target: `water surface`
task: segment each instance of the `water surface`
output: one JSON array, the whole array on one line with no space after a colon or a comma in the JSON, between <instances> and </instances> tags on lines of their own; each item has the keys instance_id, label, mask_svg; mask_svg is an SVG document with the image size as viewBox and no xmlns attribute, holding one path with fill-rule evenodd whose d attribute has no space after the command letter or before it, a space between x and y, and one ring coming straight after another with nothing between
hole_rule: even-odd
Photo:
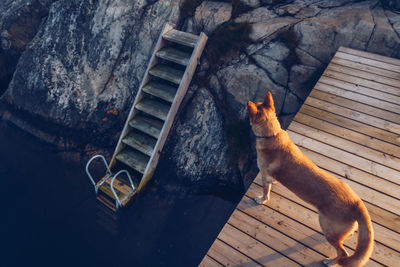
<instances>
[{"instance_id":1,"label":"water surface","mask_svg":"<svg viewBox=\"0 0 400 267\"><path fill-rule=\"evenodd\" d=\"M1 251L1 266L197 266L227 220L241 195L233 192L228 188L220 188L212 194L189 193L190 183L178 183L174 177L159 177L149 183L144 193L138 196L134 203L120 214L119 218L115 221L98 208L93 189L84 171L85 162L71 162L62 157L58 151L51 146L41 142L10 124L0 120L0 189L2 213L0 221Z\"/></svg>"}]
</instances>

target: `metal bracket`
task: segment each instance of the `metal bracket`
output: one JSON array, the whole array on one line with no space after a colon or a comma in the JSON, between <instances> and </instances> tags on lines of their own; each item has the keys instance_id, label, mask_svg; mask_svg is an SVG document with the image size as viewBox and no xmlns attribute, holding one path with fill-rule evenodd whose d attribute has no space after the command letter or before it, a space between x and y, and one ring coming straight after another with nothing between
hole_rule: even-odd
<instances>
[{"instance_id":1,"label":"metal bracket","mask_svg":"<svg viewBox=\"0 0 400 267\"><path fill-rule=\"evenodd\" d=\"M136 189L133 183L130 175L128 171L126 170L121 170L115 174L111 181L110 186L111 190L113 193L116 200L116 205L117 209L120 207L122 207L122 202L124 202ZM132 191L121 200L119 198L114 189L113 184L118 175L122 174L120 173L126 173L127 176L131 185L132 189Z\"/></svg>"},{"instance_id":2,"label":"metal bracket","mask_svg":"<svg viewBox=\"0 0 400 267\"><path fill-rule=\"evenodd\" d=\"M95 155L87 162L86 167L86 172L95 189L96 195L98 192L98 188L107 180L112 176L112 173L108 166L106 159L101 155ZM104 164L106 167L108 175L108 177L102 181L99 185L97 185L89 171L89 166L92 162L92 161L97 158L101 158L102 159Z\"/></svg>"}]
</instances>

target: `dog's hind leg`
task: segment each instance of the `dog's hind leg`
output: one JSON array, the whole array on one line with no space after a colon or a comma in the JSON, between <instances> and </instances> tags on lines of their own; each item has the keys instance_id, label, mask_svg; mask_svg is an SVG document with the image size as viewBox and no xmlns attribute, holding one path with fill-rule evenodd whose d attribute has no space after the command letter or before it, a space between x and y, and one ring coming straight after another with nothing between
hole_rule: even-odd
<instances>
[{"instance_id":1,"label":"dog's hind leg","mask_svg":"<svg viewBox=\"0 0 400 267\"><path fill-rule=\"evenodd\" d=\"M331 217L331 218L324 215L320 213L319 216L319 220L321 228L328 242L335 248L337 253L337 257L330 259L326 259L321 262L327 266L335 266L339 259L343 257L347 257L349 255L343 245L344 240L351 236L355 229L356 225L357 225L355 221L350 221L342 220L338 221L336 216Z\"/></svg>"},{"instance_id":2,"label":"dog's hind leg","mask_svg":"<svg viewBox=\"0 0 400 267\"><path fill-rule=\"evenodd\" d=\"M271 176L267 175L262 175L262 173L260 171L257 176L261 176L262 183L263 187L263 195L255 198L254 199L257 204L265 204L269 201L270 197L270 193L272 185L273 179ZM257 177L256 178L257 180Z\"/></svg>"}]
</instances>

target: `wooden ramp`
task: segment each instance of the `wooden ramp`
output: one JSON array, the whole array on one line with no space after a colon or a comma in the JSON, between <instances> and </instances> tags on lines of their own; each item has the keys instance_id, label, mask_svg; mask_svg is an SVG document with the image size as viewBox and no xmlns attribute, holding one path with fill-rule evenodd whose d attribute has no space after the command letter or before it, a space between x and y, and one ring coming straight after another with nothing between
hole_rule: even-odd
<instances>
[{"instance_id":1,"label":"wooden ramp","mask_svg":"<svg viewBox=\"0 0 400 267\"><path fill-rule=\"evenodd\" d=\"M400 266L400 60L341 47L336 54L291 124L288 131L291 138L309 158L322 168L350 185L363 200L371 215L375 232L375 245L373 255L367 266ZM274 184L270 202L265 205L256 205L252 198L261 194L261 181L256 178L199 266L294 266L303 265L322 266L320 261L328 256L334 256L335 252L322 235L315 209L301 200L280 184ZM352 252L356 244L356 234L345 243L348 250Z\"/></svg>"}]
</instances>

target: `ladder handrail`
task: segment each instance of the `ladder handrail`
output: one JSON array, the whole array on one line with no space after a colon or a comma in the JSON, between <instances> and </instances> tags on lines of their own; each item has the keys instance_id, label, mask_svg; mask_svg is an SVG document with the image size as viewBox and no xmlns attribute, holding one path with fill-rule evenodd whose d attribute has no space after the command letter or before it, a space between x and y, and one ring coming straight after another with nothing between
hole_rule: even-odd
<instances>
[{"instance_id":1,"label":"ladder handrail","mask_svg":"<svg viewBox=\"0 0 400 267\"><path fill-rule=\"evenodd\" d=\"M89 160L86 165L86 172L95 189L96 195L98 191L98 187L102 185L105 181L109 179L110 176L111 178L112 173L110 169L104 156L100 155L96 155L89 159ZM89 171L89 166L94 159L96 159L97 158L101 158L107 169L108 176L106 179L105 178L101 184L97 185Z\"/></svg>"},{"instance_id":2,"label":"ladder handrail","mask_svg":"<svg viewBox=\"0 0 400 267\"><path fill-rule=\"evenodd\" d=\"M110 185L111 190L114 195L116 202L116 207L122 207L122 202L124 202L136 189L133 183L130 175L128 171L126 170L121 170L115 174L112 179ZM132 192L131 190L129 194L127 194L121 201L119 198L114 189L113 184L118 175L122 174L120 173L126 173L132 188Z\"/></svg>"}]
</instances>

